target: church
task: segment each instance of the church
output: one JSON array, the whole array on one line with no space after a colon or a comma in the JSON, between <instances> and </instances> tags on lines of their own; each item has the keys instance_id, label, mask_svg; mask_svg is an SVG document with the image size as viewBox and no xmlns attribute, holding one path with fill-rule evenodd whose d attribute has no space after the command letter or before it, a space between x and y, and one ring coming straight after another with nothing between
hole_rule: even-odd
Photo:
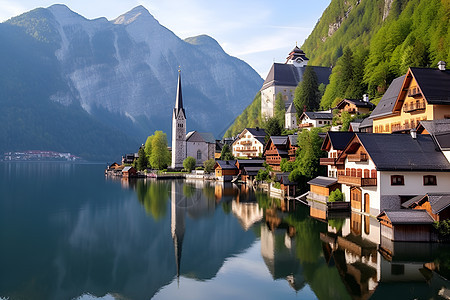
<instances>
[{"instance_id":1,"label":"church","mask_svg":"<svg viewBox=\"0 0 450 300\"><path fill-rule=\"evenodd\" d=\"M293 102L295 89L299 83L303 80L303 75L309 60L303 50L296 46L289 54L285 63L273 63L273 64L265 80L261 89L261 116L266 119L274 116L275 99L277 94L281 93L285 104L285 108L288 108L288 113L292 114L293 108L289 105ZM327 67L313 66L313 68L317 76L319 85L322 83L326 85L329 83L329 77L331 74L331 68ZM285 128L289 128L292 127L292 122L290 118L286 123L291 125Z\"/></svg>"},{"instance_id":2,"label":"church","mask_svg":"<svg viewBox=\"0 0 450 300\"><path fill-rule=\"evenodd\" d=\"M183 169L183 161L189 156L196 158L196 166L202 166L204 161L211 159L214 159L215 147L215 140L213 134L209 133L200 133L196 131L192 131L186 134L186 112L183 106L182 90L181 83L181 71L179 71L178 80L177 91L175 105L172 116L172 156L171 169Z\"/></svg>"}]
</instances>

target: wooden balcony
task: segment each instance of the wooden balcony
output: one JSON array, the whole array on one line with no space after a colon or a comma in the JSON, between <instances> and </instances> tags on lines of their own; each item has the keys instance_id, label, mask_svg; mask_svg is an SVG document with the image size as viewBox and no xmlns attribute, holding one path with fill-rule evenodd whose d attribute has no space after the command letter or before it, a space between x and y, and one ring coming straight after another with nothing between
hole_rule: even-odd
<instances>
[{"instance_id":1,"label":"wooden balcony","mask_svg":"<svg viewBox=\"0 0 450 300\"><path fill-rule=\"evenodd\" d=\"M288 155L291 156L291 155L294 156L296 155L296 149L293 149L288 151Z\"/></svg>"},{"instance_id":2,"label":"wooden balcony","mask_svg":"<svg viewBox=\"0 0 450 300\"><path fill-rule=\"evenodd\" d=\"M313 124L311 123L302 123L304 124L299 124L299 128L306 128L313 127Z\"/></svg>"},{"instance_id":3,"label":"wooden balcony","mask_svg":"<svg viewBox=\"0 0 450 300\"><path fill-rule=\"evenodd\" d=\"M320 158L320 165L334 165L335 163L336 158Z\"/></svg>"},{"instance_id":4,"label":"wooden balcony","mask_svg":"<svg viewBox=\"0 0 450 300\"><path fill-rule=\"evenodd\" d=\"M425 110L426 108L426 106L424 102L416 103L411 102L411 103L403 105L403 111L406 112L411 112L419 110Z\"/></svg>"},{"instance_id":5,"label":"wooden balcony","mask_svg":"<svg viewBox=\"0 0 450 300\"><path fill-rule=\"evenodd\" d=\"M410 97L420 96L421 94L420 90L417 86L416 88L412 88L408 90L408 92L407 96Z\"/></svg>"},{"instance_id":6,"label":"wooden balcony","mask_svg":"<svg viewBox=\"0 0 450 300\"><path fill-rule=\"evenodd\" d=\"M276 150L268 150L263 154L268 155L278 155L278 151Z\"/></svg>"},{"instance_id":7,"label":"wooden balcony","mask_svg":"<svg viewBox=\"0 0 450 300\"><path fill-rule=\"evenodd\" d=\"M237 152L257 152L257 149L248 148L245 148L241 149L235 151Z\"/></svg>"},{"instance_id":8,"label":"wooden balcony","mask_svg":"<svg viewBox=\"0 0 450 300\"><path fill-rule=\"evenodd\" d=\"M376 186L377 184L377 178L365 178L348 176L339 174L338 177L338 183L342 184L346 184L348 185L361 187L368 186Z\"/></svg>"},{"instance_id":9,"label":"wooden balcony","mask_svg":"<svg viewBox=\"0 0 450 300\"><path fill-rule=\"evenodd\" d=\"M368 160L368 158L367 154L363 153L358 153L360 154L351 154L347 155L347 158L349 162L363 162Z\"/></svg>"}]
</instances>

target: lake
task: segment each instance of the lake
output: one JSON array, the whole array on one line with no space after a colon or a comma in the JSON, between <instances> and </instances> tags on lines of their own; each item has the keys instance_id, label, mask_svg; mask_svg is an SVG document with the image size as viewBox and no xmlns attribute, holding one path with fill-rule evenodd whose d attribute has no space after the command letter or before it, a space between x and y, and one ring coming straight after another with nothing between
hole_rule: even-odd
<instances>
[{"instance_id":1,"label":"lake","mask_svg":"<svg viewBox=\"0 0 450 300\"><path fill-rule=\"evenodd\" d=\"M393 243L380 238L378 223L375 219L355 214L327 218L321 212L298 203L270 198L266 193L243 186L199 181L158 181L142 179L126 180L105 177L103 172L106 165L54 163L0 163L0 299L370 299L450 299L450 249L448 245L421 243Z\"/></svg>"}]
</instances>

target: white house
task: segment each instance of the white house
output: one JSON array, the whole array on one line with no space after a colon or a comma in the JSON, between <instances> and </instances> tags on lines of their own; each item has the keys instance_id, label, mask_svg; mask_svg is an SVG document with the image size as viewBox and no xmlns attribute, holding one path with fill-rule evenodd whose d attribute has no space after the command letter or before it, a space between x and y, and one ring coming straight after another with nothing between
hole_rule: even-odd
<instances>
[{"instance_id":1,"label":"white house","mask_svg":"<svg viewBox=\"0 0 450 300\"><path fill-rule=\"evenodd\" d=\"M428 193L444 193L450 191L450 165L443 153L439 149L431 135L416 135L414 131L412 134L382 134L356 133L343 151L335 161L338 168L338 181L342 186L342 191L351 203L352 210L376 216L382 211L400 209L402 203L413 196Z\"/></svg>"},{"instance_id":2,"label":"white house","mask_svg":"<svg viewBox=\"0 0 450 300\"><path fill-rule=\"evenodd\" d=\"M332 124L333 115L331 111L329 110L327 111L309 112L305 112L300 116L299 121L299 128L302 129L306 128L308 130L315 127L321 127Z\"/></svg>"},{"instance_id":3,"label":"white house","mask_svg":"<svg viewBox=\"0 0 450 300\"><path fill-rule=\"evenodd\" d=\"M261 156L264 150L264 146L265 144L264 140L266 135L265 130L258 127L254 128L247 128L243 130L243 131L233 143L232 146L232 155L235 157L248 157L248 158Z\"/></svg>"}]
</instances>

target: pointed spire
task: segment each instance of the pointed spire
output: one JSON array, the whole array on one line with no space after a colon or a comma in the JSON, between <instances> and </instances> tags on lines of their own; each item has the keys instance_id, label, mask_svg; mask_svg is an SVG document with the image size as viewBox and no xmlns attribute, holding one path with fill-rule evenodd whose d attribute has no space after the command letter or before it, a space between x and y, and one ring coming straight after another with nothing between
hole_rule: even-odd
<instances>
[{"instance_id":1,"label":"pointed spire","mask_svg":"<svg viewBox=\"0 0 450 300\"><path fill-rule=\"evenodd\" d=\"M183 109L182 93L181 82L181 70L179 67L178 74L178 81L177 90L176 101L175 108L178 113L179 109Z\"/></svg>"}]
</instances>

